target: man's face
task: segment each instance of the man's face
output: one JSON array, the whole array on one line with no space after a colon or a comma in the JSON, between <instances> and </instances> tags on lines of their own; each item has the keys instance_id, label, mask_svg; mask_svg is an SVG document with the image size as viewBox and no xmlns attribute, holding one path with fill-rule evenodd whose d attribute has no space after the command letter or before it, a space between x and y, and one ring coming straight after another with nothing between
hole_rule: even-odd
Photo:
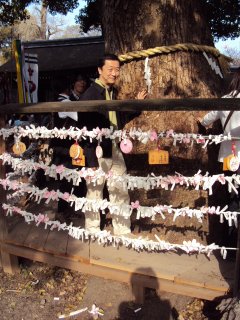
<instances>
[{"instance_id":1,"label":"man's face","mask_svg":"<svg viewBox=\"0 0 240 320\"><path fill-rule=\"evenodd\" d=\"M80 81L76 81L74 85L74 91L77 95L81 95L86 89L86 82L83 80L78 80Z\"/></svg>"},{"instance_id":2,"label":"man's face","mask_svg":"<svg viewBox=\"0 0 240 320\"><path fill-rule=\"evenodd\" d=\"M106 60L105 63L102 68L98 68L99 76L100 81L105 85L109 86L114 85L116 81L119 76L120 72L120 65L119 61L111 60Z\"/></svg>"}]
</instances>

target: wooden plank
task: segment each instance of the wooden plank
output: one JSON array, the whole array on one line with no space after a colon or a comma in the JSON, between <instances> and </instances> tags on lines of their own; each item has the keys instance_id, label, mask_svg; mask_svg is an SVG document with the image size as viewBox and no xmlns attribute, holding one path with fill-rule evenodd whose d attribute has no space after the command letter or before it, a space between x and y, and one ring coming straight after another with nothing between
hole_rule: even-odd
<instances>
[{"instance_id":1,"label":"wooden plank","mask_svg":"<svg viewBox=\"0 0 240 320\"><path fill-rule=\"evenodd\" d=\"M68 248L68 255L75 256L78 261L82 261L89 262L89 248L88 241L84 243L71 237L70 238L70 244L68 247L68 233L62 230L60 231L54 230L50 231L48 227L47 231L42 224L38 228L33 224L28 224L23 221L13 229L6 240L6 242L18 245L22 245L24 246L59 255L65 255L67 252L67 246Z\"/></svg>"},{"instance_id":2,"label":"wooden plank","mask_svg":"<svg viewBox=\"0 0 240 320\"><path fill-rule=\"evenodd\" d=\"M105 268L105 270L111 270L111 271L115 270L115 274L114 279L118 281L126 282L126 278L122 278L121 276L117 278L117 275L123 273L130 275L129 283L134 284L138 287L147 287L168 292L176 293L193 297L210 300L223 295L229 292L229 287L223 288L222 286L219 291L218 288L212 286L206 287L202 281L202 283L187 281L175 281L175 279L171 280L175 277L165 277L167 276L160 273L153 274L152 268L146 268L144 274L144 268L134 270L130 270L125 268L114 265L103 263L99 261L94 261L94 265L98 266L100 268ZM108 271L108 273L104 278L112 279ZM92 259L90 263L93 263ZM146 273L149 271L150 273Z\"/></svg>"},{"instance_id":3,"label":"wooden plank","mask_svg":"<svg viewBox=\"0 0 240 320\"><path fill-rule=\"evenodd\" d=\"M120 268L127 268L130 270L137 270L138 268L138 273L141 273L141 268L142 270L146 269L148 274L154 275L157 274L163 278L168 279L174 281L175 277L179 275L181 270L185 270L192 269L196 266L196 256L189 257L187 254L179 255L169 252L150 253L145 251L139 253L133 250L122 247L116 248L112 246L104 247L95 243L91 243L90 248L90 258L92 263L109 263L112 265L116 265Z\"/></svg>"},{"instance_id":4,"label":"wooden plank","mask_svg":"<svg viewBox=\"0 0 240 320\"><path fill-rule=\"evenodd\" d=\"M111 111L111 110L118 111L180 111L193 110L197 111L212 110L239 110L239 103L237 98L227 98L223 99L219 98L189 98L187 99L155 99L137 100L139 99L131 100L112 100L108 101L104 100L79 101L69 102L45 102L34 104L13 104L13 103L0 106L0 113L8 114L15 113L36 113L49 112L72 111L82 112Z\"/></svg>"},{"instance_id":5,"label":"wooden plank","mask_svg":"<svg viewBox=\"0 0 240 320\"><path fill-rule=\"evenodd\" d=\"M155 288L158 292L163 291L170 292L178 294L202 299L211 300L215 299L216 297L221 296L227 293L227 290L226 292L214 290L188 284L177 283L173 281L169 281L165 279L151 277L145 276L147 275L131 274L130 284L135 286L137 290L139 286L141 292L139 297L140 301L144 298L140 296L143 292L142 288Z\"/></svg>"},{"instance_id":6,"label":"wooden plank","mask_svg":"<svg viewBox=\"0 0 240 320\"><path fill-rule=\"evenodd\" d=\"M23 217L19 215L14 214L11 216L7 216L7 222L8 230L8 234L10 234L15 228L15 231L19 223L22 223L24 219Z\"/></svg>"},{"instance_id":7,"label":"wooden plank","mask_svg":"<svg viewBox=\"0 0 240 320\"><path fill-rule=\"evenodd\" d=\"M205 261L203 260L196 264L193 269L183 270L181 272L175 279L176 282L185 284L189 284L197 286L202 286L207 288L211 288L212 290L216 290L225 292L230 290L233 286L234 280L233 276L234 266L234 262L224 260L220 255L218 256L212 255L208 258L203 255L205 257ZM200 278L203 281L199 281Z\"/></svg>"},{"instance_id":8,"label":"wooden plank","mask_svg":"<svg viewBox=\"0 0 240 320\"><path fill-rule=\"evenodd\" d=\"M49 232L43 250L49 253L51 253L59 255L65 255L67 250L68 235L66 231L62 230L58 231L56 229Z\"/></svg>"},{"instance_id":9,"label":"wooden plank","mask_svg":"<svg viewBox=\"0 0 240 320\"><path fill-rule=\"evenodd\" d=\"M174 282L175 283L168 282L167 284L165 280L160 279L159 282L159 286L160 290L173 293L201 299L208 300L213 300L218 297L222 296L228 292L224 292L200 287L190 286L192 285L181 284Z\"/></svg>"},{"instance_id":10,"label":"wooden plank","mask_svg":"<svg viewBox=\"0 0 240 320\"><path fill-rule=\"evenodd\" d=\"M90 247L89 240L85 240L83 243L81 240L74 239L73 237L69 236L68 240L67 249L67 256L69 256L71 258L75 259L80 262L86 263L90 263Z\"/></svg>"},{"instance_id":11,"label":"wooden plank","mask_svg":"<svg viewBox=\"0 0 240 320\"><path fill-rule=\"evenodd\" d=\"M80 272L118 281L128 283L128 284L137 283L136 276L133 281L133 273L127 272L122 270L104 266L91 264L79 263L79 262L66 257L60 256L54 256L48 253L44 252L40 252L36 250L29 248L23 247L19 247L9 244L3 244L2 249L6 252L33 260L42 262L65 268L71 269ZM139 285L147 287L153 287L159 290L195 297L202 299L212 300L224 294L218 291L205 288L197 287L175 283L172 281L142 275L138 275L139 279Z\"/></svg>"},{"instance_id":12,"label":"wooden plank","mask_svg":"<svg viewBox=\"0 0 240 320\"><path fill-rule=\"evenodd\" d=\"M219 267L219 262L213 254L209 260L205 255L189 255L185 254L179 255L175 253L153 253L143 252L139 253L122 247L118 248L110 247L103 247L91 242L90 249L90 262L94 264L108 266L114 268L136 273L154 276L163 279L172 281L176 283L202 288L208 287L208 289L226 292L230 289L229 280L224 278ZM231 263L224 261L221 263L225 264L226 273L231 273L233 266Z\"/></svg>"},{"instance_id":13,"label":"wooden plank","mask_svg":"<svg viewBox=\"0 0 240 320\"><path fill-rule=\"evenodd\" d=\"M28 234L23 244L23 245L27 247L36 249L37 250L42 251L44 250L44 246L49 232L50 232L48 227L48 229L45 229L43 225L39 225L38 227L34 225L33 225Z\"/></svg>"},{"instance_id":14,"label":"wooden plank","mask_svg":"<svg viewBox=\"0 0 240 320\"><path fill-rule=\"evenodd\" d=\"M4 242L19 245L24 245L24 243L30 231L33 226L32 224L29 224L24 221L24 219L19 220L17 216L16 219L18 222L11 230L7 236Z\"/></svg>"}]
</instances>

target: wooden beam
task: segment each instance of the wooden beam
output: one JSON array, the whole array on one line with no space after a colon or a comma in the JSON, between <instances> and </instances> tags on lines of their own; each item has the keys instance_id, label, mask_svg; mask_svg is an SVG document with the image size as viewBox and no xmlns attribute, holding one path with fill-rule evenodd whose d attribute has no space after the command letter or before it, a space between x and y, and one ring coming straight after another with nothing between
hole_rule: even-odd
<instances>
[{"instance_id":1,"label":"wooden beam","mask_svg":"<svg viewBox=\"0 0 240 320\"><path fill-rule=\"evenodd\" d=\"M72 260L71 257L66 257L54 255L45 252L41 252L30 248L16 246L9 244L2 244L2 250L5 252L20 256L29 259L61 267L104 278L126 283L133 286L136 290L140 289L141 293L134 298L141 302L144 298L144 288L148 287L149 288L160 289L160 290L202 299L212 300L228 292L220 290L203 287L196 287L191 284L178 283L174 281L141 274L134 272L134 270L128 272L117 266L96 264L90 263L91 264L81 263L76 260Z\"/></svg>"},{"instance_id":2,"label":"wooden beam","mask_svg":"<svg viewBox=\"0 0 240 320\"><path fill-rule=\"evenodd\" d=\"M67 111L88 112L116 111L188 111L221 110L239 110L239 99L235 98L193 98L187 99L166 99L126 100L119 100L107 101L103 100L60 102L45 102L34 104L8 104L0 106L0 113L12 114L13 113L41 113L52 112Z\"/></svg>"}]
</instances>

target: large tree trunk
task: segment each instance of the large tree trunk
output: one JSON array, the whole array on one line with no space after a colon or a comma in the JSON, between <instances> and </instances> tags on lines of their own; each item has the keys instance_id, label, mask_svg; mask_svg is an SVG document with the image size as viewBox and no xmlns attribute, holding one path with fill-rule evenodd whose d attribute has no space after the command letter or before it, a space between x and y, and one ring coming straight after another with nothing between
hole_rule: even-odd
<instances>
[{"instance_id":1,"label":"large tree trunk","mask_svg":"<svg viewBox=\"0 0 240 320\"><path fill-rule=\"evenodd\" d=\"M203 1L195 0L188 1L182 0L139 0L135 1L127 0L104 0L104 20L103 24L106 47L106 51L118 54L123 54L131 51L178 44L183 43L190 43L213 46L213 40L205 17ZM161 54L148 58L151 71L152 88L148 98L185 98L196 97L207 98L220 96L223 80L212 69L202 52L187 52L180 51L173 53ZM156 118L156 112L148 112L141 115L132 125L140 125L145 129L152 128L152 122L160 130L174 129L178 132L192 132L197 130L196 119L199 115L198 111L193 113L179 112L165 112ZM125 63L122 67L119 85L119 99L133 99L139 90L147 87L144 78L144 59L138 59L133 61ZM193 149L188 148L188 156L185 151L183 157L194 158L196 154ZM142 151L146 150L145 146L139 145L137 150ZM218 64L217 58L207 54ZM179 147L176 151L179 155Z\"/></svg>"},{"instance_id":2,"label":"large tree trunk","mask_svg":"<svg viewBox=\"0 0 240 320\"><path fill-rule=\"evenodd\" d=\"M119 54L134 50L146 49L154 46L165 45L169 45L179 43L191 43L213 45L211 34L207 24L204 18L204 7L201 0L193 0L189 1L179 0L138 0L134 1L128 0L104 0L104 31L106 44L106 48L111 50Z\"/></svg>"},{"instance_id":3,"label":"large tree trunk","mask_svg":"<svg viewBox=\"0 0 240 320\"><path fill-rule=\"evenodd\" d=\"M160 0L156 1L148 0L136 0L138 1L124 0L119 1L113 0L105 0L104 15L104 32L106 47L106 51L110 51L120 55L131 51L152 48L157 46L172 45L183 43L190 43L213 46L213 42L208 25L204 18L204 7L202 1L196 0L187 1L183 0ZM165 98L180 97L211 97L216 96L219 92L221 85L220 77L214 73L202 53L181 52L166 54L156 56L150 59L150 63L152 74L152 92L148 98L167 97ZM127 98L134 97L140 87L146 87L143 77L144 63L143 59L129 63L125 63L122 70L121 86L121 98Z\"/></svg>"},{"instance_id":4,"label":"large tree trunk","mask_svg":"<svg viewBox=\"0 0 240 320\"><path fill-rule=\"evenodd\" d=\"M106 48L106 52L112 52L116 54L124 54L131 51L178 44L183 43L193 43L199 45L213 46L213 40L205 17L203 1L195 0L188 1L184 0L120 0L103 0L104 19L103 25ZM222 88L222 79L211 68L202 52L187 52L180 51L173 53L161 54L148 58L151 71L152 88L148 98L185 98L196 97L207 98L219 96ZM139 164L139 168L146 169L146 173L150 171L165 173L172 173L176 171L189 176L197 172L199 168L206 169L207 159L200 147L185 147L181 145L174 147L166 141L161 141L161 146L170 149L171 164L169 166L147 167L146 151L154 146L149 144L145 145L139 143L135 145L135 152L142 155L142 161L132 161L128 163L131 170ZM156 128L161 132L172 128L177 132L197 132L197 126L196 121L197 117L205 113L199 112L144 112L128 126L140 127L146 130ZM119 99L133 99L139 90L146 87L144 76L144 59L138 59L123 64L121 71ZM174 192L169 198L161 190L155 197L159 203L160 196L162 204L168 202L176 206L181 205L185 202L194 207L197 203L197 199L202 199L198 205L208 205L206 194L193 194L189 192L185 195L181 192ZM147 204L151 196L140 194ZM211 58L218 63L217 59L208 53Z\"/></svg>"}]
</instances>

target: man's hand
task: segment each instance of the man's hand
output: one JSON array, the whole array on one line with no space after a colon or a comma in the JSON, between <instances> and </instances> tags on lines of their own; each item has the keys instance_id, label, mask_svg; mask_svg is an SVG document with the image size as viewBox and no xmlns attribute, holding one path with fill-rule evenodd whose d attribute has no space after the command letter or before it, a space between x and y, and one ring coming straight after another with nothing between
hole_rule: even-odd
<instances>
[{"instance_id":1,"label":"man's hand","mask_svg":"<svg viewBox=\"0 0 240 320\"><path fill-rule=\"evenodd\" d=\"M144 90L139 91L137 95L136 99L140 100L144 100L147 96L147 90L143 89Z\"/></svg>"}]
</instances>

